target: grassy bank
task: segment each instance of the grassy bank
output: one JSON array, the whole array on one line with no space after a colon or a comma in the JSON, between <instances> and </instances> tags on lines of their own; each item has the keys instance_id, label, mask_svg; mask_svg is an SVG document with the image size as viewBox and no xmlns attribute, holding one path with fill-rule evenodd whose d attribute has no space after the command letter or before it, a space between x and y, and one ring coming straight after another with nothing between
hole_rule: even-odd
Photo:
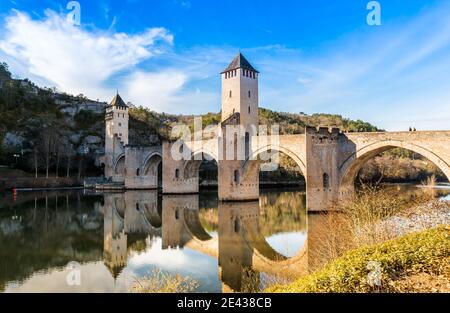
<instances>
[{"instance_id":1,"label":"grassy bank","mask_svg":"<svg viewBox=\"0 0 450 313\"><path fill-rule=\"evenodd\" d=\"M436 228L416 233L412 233L396 239L390 240L384 243L370 246L362 247L348 252L331 262L322 269L287 285L276 285L266 290L270 292L298 292L302 293L315 292L378 292L429 291L426 286L435 279L443 279L448 282L450 274L450 227L446 226ZM373 269L370 265L375 263L380 265L380 285L371 285L368 276ZM414 284L421 287L414 288Z\"/></svg>"}]
</instances>

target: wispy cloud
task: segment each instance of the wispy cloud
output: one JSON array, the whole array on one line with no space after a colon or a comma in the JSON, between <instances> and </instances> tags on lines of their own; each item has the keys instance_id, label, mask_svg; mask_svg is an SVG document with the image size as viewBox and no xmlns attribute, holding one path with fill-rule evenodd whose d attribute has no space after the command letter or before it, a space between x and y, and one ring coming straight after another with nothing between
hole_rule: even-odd
<instances>
[{"instance_id":1,"label":"wispy cloud","mask_svg":"<svg viewBox=\"0 0 450 313\"><path fill-rule=\"evenodd\" d=\"M434 7L428 7L413 17L399 21L385 20L382 26L361 28L336 40L311 49L290 48L279 44L243 49L244 53L260 72L260 105L281 111L316 113L327 112L367 120L388 130L403 130L411 126L421 129L450 128L450 41L450 5L442 3ZM176 113L198 113L220 110L220 72L237 52L238 47L226 46L197 46L178 49L170 32L163 28L151 28L138 35L115 33L112 27L108 32L90 31L67 24L64 18L49 10L44 18L34 20L24 13L16 12L7 19L4 34L0 40L0 52L17 68L22 69L24 76L29 73L67 92L85 94L92 98L109 99L117 87L128 101L157 110Z\"/></svg>"},{"instance_id":2,"label":"wispy cloud","mask_svg":"<svg viewBox=\"0 0 450 313\"><path fill-rule=\"evenodd\" d=\"M128 35L124 33L110 33L98 31L89 32L71 24L62 16L52 11L46 11L46 17L42 20L33 20L27 14L16 12L6 19L5 34L0 41L0 50L10 59L26 68L28 72L44 79L61 90L72 93L83 93L93 97L103 98L108 89L106 81L116 74L128 71L141 62L160 54L165 45L172 45L173 36L165 28L152 28L136 35Z\"/></svg>"}]
</instances>

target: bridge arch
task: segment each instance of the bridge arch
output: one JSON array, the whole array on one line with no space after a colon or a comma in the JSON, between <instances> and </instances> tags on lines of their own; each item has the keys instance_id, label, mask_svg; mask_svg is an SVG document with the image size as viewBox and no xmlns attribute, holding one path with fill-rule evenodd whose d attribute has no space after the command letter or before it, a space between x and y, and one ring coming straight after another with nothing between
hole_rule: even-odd
<instances>
[{"instance_id":1,"label":"bridge arch","mask_svg":"<svg viewBox=\"0 0 450 313\"><path fill-rule=\"evenodd\" d=\"M277 151L282 153L286 155L292 159L298 166L299 167L302 174L305 178L306 180L306 164L302 157L297 154L288 148L285 147L280 145L269 144L264 146L260 147L254 151L246 161L250 160L254 160L262 153L270 151Z\"/></svg>"},{"instance_id":2,"label":"bridge arch","mask_svg":"<svg viewBox=\"0 0 450 313\"><path fill-rule=\"evenodd\" d=\"M191 153L191 158L185 162L184 166L183 171L184 178L190 178L197 177L199 174L200 167L202 163L206 160L214 162L218 165L218 159L216 155L212 152L205 149L201 149Z\"/></svg>"},{"instance_id":3,"label":"bridge arch","mask_svg":"<svg viewBox=\"0 0 450 313\"><path fill-rule=\"evenodd\" d=\"M222 232L221 236L234 236L233 238L225 237L228 241L234 242L233 249L237 248L236 244L244 244L239 249L244 248L252 253L252 265L256 270L271 273L279 274L288 276L294 274L296 275L305 274L307 270L307 252L308 246L307 241L293 256L288 257L275 250L269 243L261 231L258 219L248 218L252 214L245 209L246 214L236 216L226 214L229 212L221 213L227 215L221 217L220 223L229 223ZM183 226L190 238L186 246L198 251L215 257L219 257L219 237L210 235L205 229L200 221L199 210L185 209L183 213ZM236 220L240 220L240 226L237 231L234 226ZM222 210L231 210L228 206L233 204L229 204L223 206ZM229 233L230 229L233 230L232 234ZM260 213L257 213L258 218ZM249 204L242 204L245 206Z\"/></svg>"},{"instance_id":4,"label":"bridge arch","mask_svg":"<svg viewBox=\"0 0 450 313\"><path fill-rule=\"evenodd\" d=\"M125 167L125 154L122 154L118 156L114 164L114 173L117 177L117 175L124 177L126 168Z\"/></svg>"},{"instance_id":5,"label":"bridge arch","mask_svg":"<svg viewBox=\"0 0 450 313\"><path fill-rule=\"evenodd\" d=\"M154 152L147 156L143 164L143 173L145 176L152 175L157 175L158 173L158 167L162 161L162 156L159 152Z\"/></svg>"},{"instance_id":6,"label":"bridge arch","mask_svg":"<svg viewBox=\"0 0 450 313\"><path fill-rule=\"evenodd\" d=\"M384 141L378 141L363 147L350 156L341 164L339 168L341 175L340 185L341 191L345 193L345 190L353 190L354 181L359 171L366 162L383 152L396 148L403 148L419 154L433 163L442 171L450 182L450 165L436 153L426 148L416 144L404 141L394 140L386 140Z\"/></svg>"}]
</instances>

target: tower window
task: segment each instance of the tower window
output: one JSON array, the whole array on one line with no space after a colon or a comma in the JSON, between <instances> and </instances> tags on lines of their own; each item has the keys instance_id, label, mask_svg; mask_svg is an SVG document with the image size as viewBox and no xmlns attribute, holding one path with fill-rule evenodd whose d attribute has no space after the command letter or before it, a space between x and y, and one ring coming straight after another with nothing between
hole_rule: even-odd
<instances>
[{"instance_id":1,"label":"tower window","mask_svg":"<svg viewBox=\"0 0 450 313\"><path fill-rule=\"evenodd\" d=\"M249 105L248 107L248 114L252 113L251 112L251 109Z\"/></svg>"},{"instance_id":2,"label":"tower window","mask_svg":"<svg viewBox=\"0 0 450 313\"><path fill-rule=\"evenodd\" d=\"M179 169L176 169L175 172L175 176L178 180L179 176Z\"/></svg>"},{"instance_id":3,"label":"tower window","mask_svg":"<svg viewBox=\"0 0 450 313\"><path fill-rule=\"evenodd\" d=\"M249 132L246 132L245 135L245 159L247 160L249 158L250 146L250 139Z\"/></svg>"},{"instance_id":4,"label":"tower window","mask_svg":"<svg viewBox=\"0 0 450 313\"><path fill-rule=\"evenodd\" d=\"M234 221L234 230L237 234L240 230L240 222L238 218L237 217Z\"/></svg>"},{"instance_id":5,"label":"tower window","mask_svg":"<svg viewBox=\"0 0 450 313\"><path fill-rule=\"evenodd\" d=\"M237 72L237 70L234 70L233 73L234 73L233 76L236 76Z\"/></svg>"},{"instance_id":6,"label":"tower window","mask_svg":"<svg viewBox=\"0 0 450 313\"><path fill-rule=\"evenodd\" d=\"M240 174L238 170L235 170L234 173L234 181L236 184L239 183L240 178Z\"/></svg>"},{"instance_id":7,"label":"tower window","mask_svg":"<svg viewBox=\"0 0 450 313\"><path fill-rule=\"evenodd\" d=\"M140 176L140 170L138 167L136 171L136 176Z\"/></svg>"},{"instance_id":8,"label":"tower window","mask_svg":"<svg viewBox=\"0 0 450 313\"><path fill-rule=\"evenodd\" d=\"M248 98L251 98L251 91L249 89L248 94Z\"/></svg>"},{"instance_id":9,"label":"tower window","mask_svg":"<svg viewBox=\"0 0 450 313\"><path fill-rule=\"evenodd\" d=\"M230 89L229 94L230 99L232 96L232 91Z\"/></svg>"},{"instance_id":10,"label":"tower window","mask_svg":"<svg viewBox=\"0 0 450 313\"><path fill-rule=\"evenodd\" d=\"M329 175L326 173L324 173L323 176L323 187L324 189L328 189L329 187Z\"/></svg>"},{"instance_id":11,"label":"tower window","mask_svg":"<svg viewBox=\"0 0 450 313\"><path fill-rule=\"evenodd\" d=\"M118 123L118 126L121 127L123 125L120 123Z\"/></svg>"}]
</instances>

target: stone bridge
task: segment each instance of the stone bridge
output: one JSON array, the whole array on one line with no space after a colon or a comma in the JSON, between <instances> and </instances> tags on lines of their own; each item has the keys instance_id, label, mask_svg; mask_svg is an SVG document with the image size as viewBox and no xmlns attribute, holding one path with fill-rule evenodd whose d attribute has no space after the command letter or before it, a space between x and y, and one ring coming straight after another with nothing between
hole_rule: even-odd
<instances>
[{"instance_id":1,"label":"stone bridge","mask_svg":"<svg viewBox=\"0 0 450 313\"><path fill-rule=\"evenodd\" d=\"M199 169L203 160L215 160L218 166L218 178L219 200L226 201L256 200L259 196L259 179L260 163L257 159L264 153L281 152L295 161L306 180L307 204L308 211L319 211L326 210L335 203L351 196L354 191L354 180L360 169L368 160L385 151L395 148L404 148L419 154L431 161L450 179L450 131L384 132L362 133L342 133L336 128L315 128L307 127L305 134L273 136L252 136L249 141L248 149L243 160L226 160L227 139L222 137L203 140L179 142L164 142L162 146L157 146L145 148L126 146L111 159L113 181L124 182L126 189L157 189L162 178L163 194L190 194L199 192ZM173 150L179 150L182 145L184 149L183 157L177 160L173 155ZM162 169L162 177L158 177L160 165ZM236 142L231 145L238 150Z\"/></svg>"},{"instance_id":2,"label":"stone bridge","mask_svg":"<svg viewBox=\"0 0 450 313\"><path fill-rule=\"evenodd\" d=\"M275 136L258 136L259 120L259 73L240 52L220 75L222 82L221 123L209 133L214 133L213 139L197 140L195 135L200 133L195 126L194 141L190 138L184 142L164 142L162 146L150 147L136 147L128 145L128 107L118 94L107 108L106 116L105 153L103 160L105 168L105 176L118 183L123 183L126 189L146 189L159 187L158 169L162 161L162 184L163 194L182 194L197 193L199 186L199 168L203 159L216 160L218 167L218 192L220 201L257 200L259 195L259 181L260 163L257 159L267 152L278 151L287 155L297 163L306 180L308 211L324 211L337 201L353 195L353 182L359 170L366 161L384 151L398 147L405 148L420 154L435 164L450 179L450 131L357 133L344 133L336 128L315 128L307 127L304 134ZM174 151L182 155L182 158L174 158ZM233 132L227 131L234 128Z\"/></svg>"},{"instance_id":3,"label":"stone bridge","mask_svg":"<svg viewBox=\"0 0 450 313\"><path fill-rule=\"evenodd\" d=\"M198 174L200 165L203 159L214 160L218 163L218 175L219 199L223 201L256 200L259 195L259 177L260 165L257 159L262 153L278 151L285 154L295 161L306 180L307 206L309 211L320 211L325 210L338 201L350 197L354 191L354 180L360 169L368 160L385 151L395 148L404 148L419 154L435 164L450 181L450 131L397 132L343 133L337 128L315 128L307 127L305 134L273 136L253 136L250 140L250 151L244 160L225 160L226 148L225 139L220 137L208 140L184 142L183 144L189 152L188 157L181 160L174 160L173 155L174 143L165 142L162 147L163 171L163 192L168 194L197 193L199 189L199 178Z\"/></svg>"}]
</instances>

